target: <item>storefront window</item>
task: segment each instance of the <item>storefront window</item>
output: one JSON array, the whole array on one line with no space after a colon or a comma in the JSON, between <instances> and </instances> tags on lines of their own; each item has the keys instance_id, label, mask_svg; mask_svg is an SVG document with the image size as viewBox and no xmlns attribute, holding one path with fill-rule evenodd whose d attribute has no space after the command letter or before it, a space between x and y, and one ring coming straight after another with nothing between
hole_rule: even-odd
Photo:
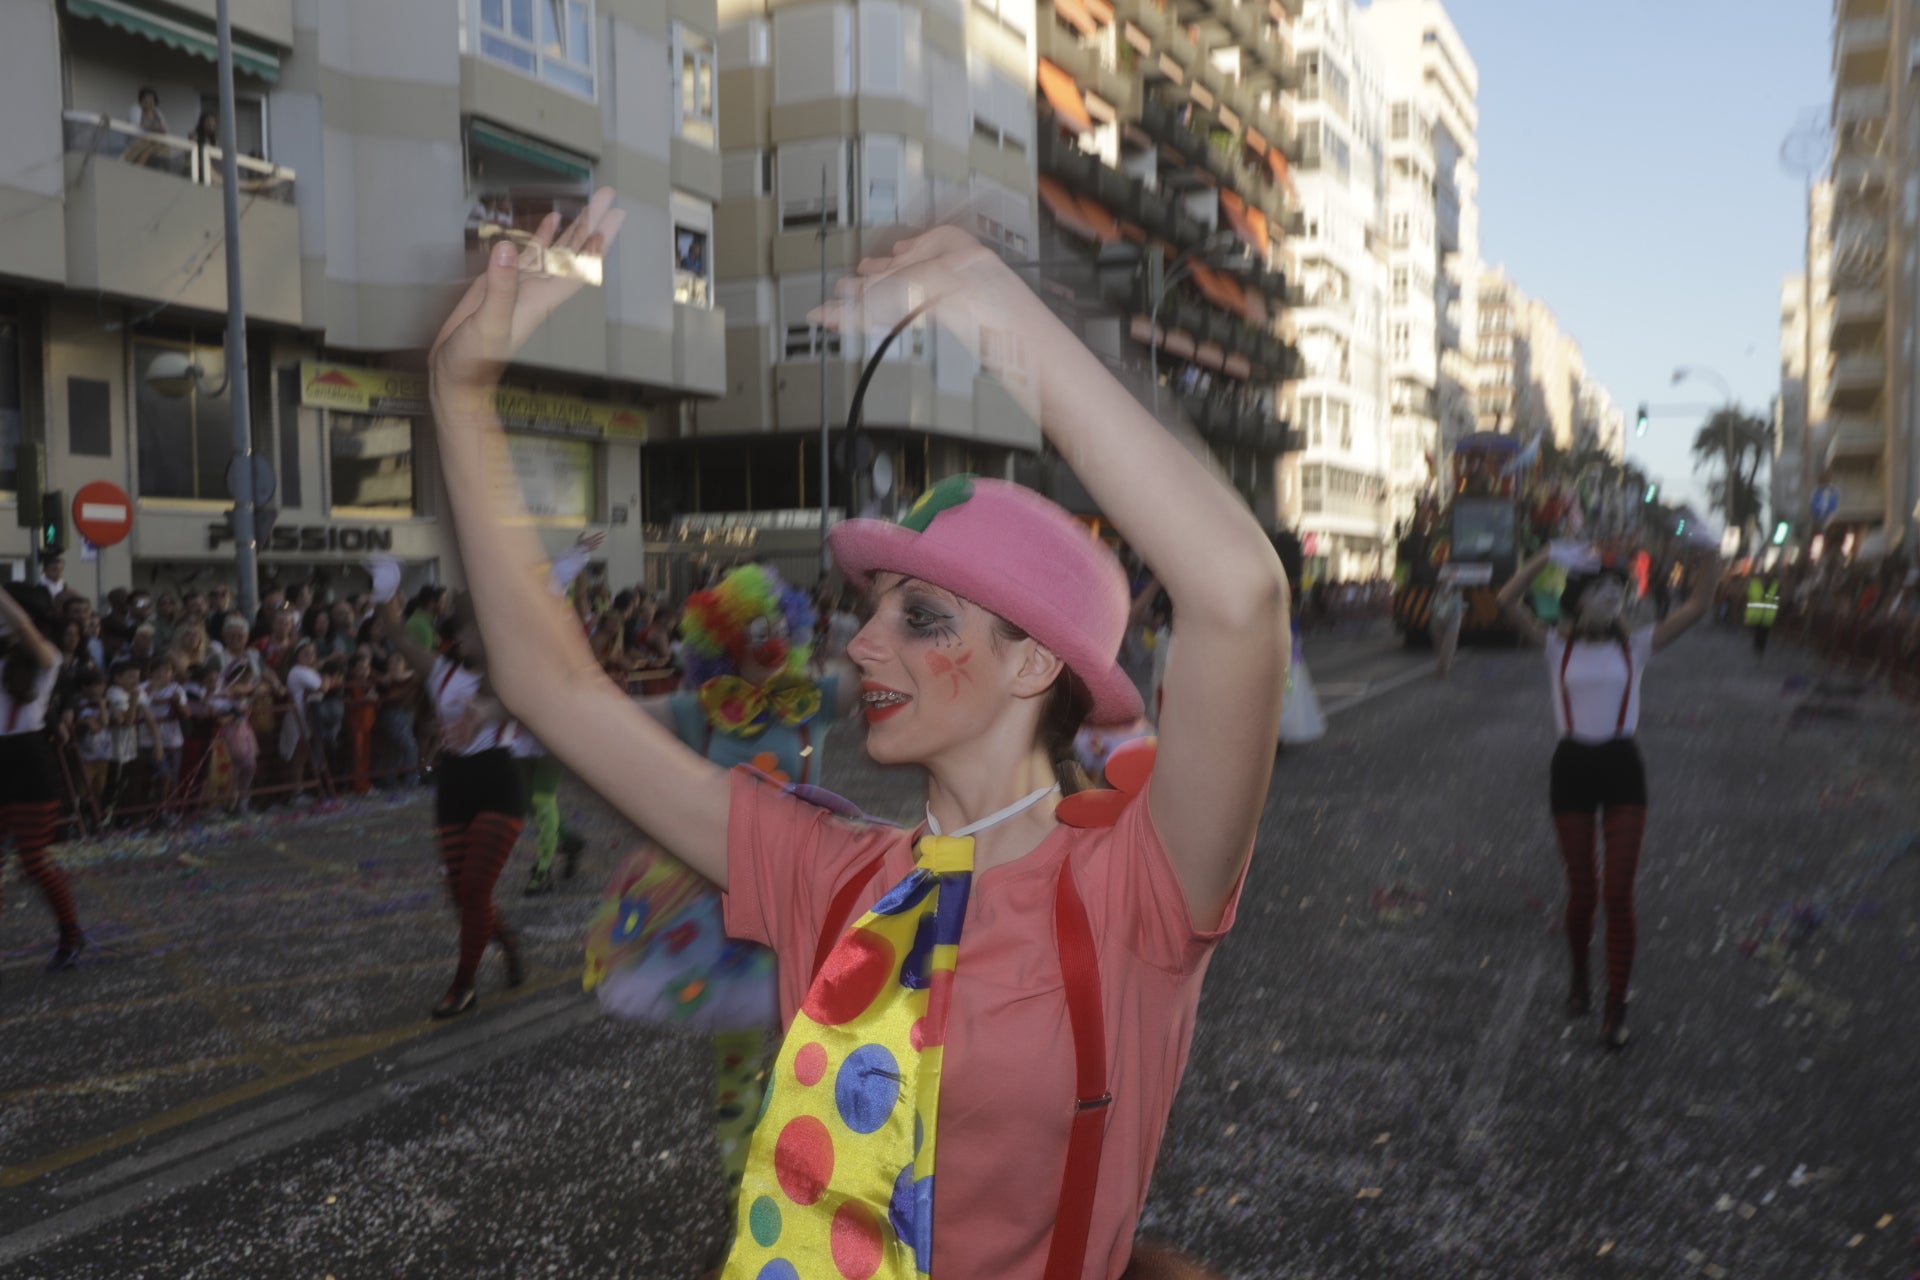
<instances>
[{"instance_id":1,"label":"storefront window","mask_svg":"<svg viewBox=\"0 0 1920 1280\"><path fill-rule=\"evenodd\" d=\"M207 395L198 385L174 399L155 389L144 375L156 358L168 353L185 353L192 362L214 373L206 381L218 386L226 358L218 345L163 342L140 340L134 346L135 409L140 497L226 501L228 497L225 474L233 454L230 389L222 388L220 396Z\"/></svg>"},{"instance_id":2,"label":"storefront window","mask_svg":"<svg viewBox=\"0 0 1920 1280\"><path fill-rule=\"evenodd\" d=\"M334 413L329 416L330 501L333 508L374 509L397 514L411 514L416 508L416 485L414 468L416 419L409 417Z\"/></svg>"}]
</instances>

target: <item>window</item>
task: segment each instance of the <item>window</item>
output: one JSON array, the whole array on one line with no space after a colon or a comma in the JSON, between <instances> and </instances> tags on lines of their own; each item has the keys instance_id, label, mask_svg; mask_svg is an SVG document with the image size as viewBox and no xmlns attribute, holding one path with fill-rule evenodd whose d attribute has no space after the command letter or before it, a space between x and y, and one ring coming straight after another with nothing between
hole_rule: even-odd
<instances>
[{"instance_id":1,"label":"window","mask_svg":"<svg viewBox=\"0 0 1920 1280\"><path fill-rule=\"evenodd\" d=\"M585 205L593 190L593 166L586 158L478 119L468 121L466 132L468 190L473 199L474 221L532 233L549 212L558 211L563 220L571 220Z\"/></svg>"},{"instance_id":2,"label":"window","mask_svg":"<svg viewBox=\"0 0 1920 1280\"><path fill-rule=\"evenodd\" d=\"M1406 247L1410 242L1410 215L1404 212L1391 214L1389 238L1392 245L1396 247Z\"/></svg>"},{"instance_id":3,"label":"window","mask_svg":"<svg viewBox=\"0 0 1920 1280\"><path fill-rule=\"evenodd\" d=\"M255 95L237 94L235 125L237 154L263 160L270 160L269 141L265 100ZM219 99L217 94L202 94L200 101L200 117L188 131L190 137L197 130L200 121L211 114L216 129L219 117Z\"/></svg>"},{"instance_id":4,"label":"window","mask_svg":"<svg viewBox=\"0 0 1920 1280\"><path fill-rule=\"evenodd\" d=\"M847 225L854 178L845 143L839 139L782 145L777 156L781 230L789 230L829 224Z\"/></svg>"},{"instance_id":5,"label":"window","mask_svg":"<svg viewBox=\"0 0 1920 1280\"><path fill-rule=\"evenodd\" d=\"M1409 269L1405 267L1394 267L1392 271L1392 302L1397 305L1405 305L1409 299Z\"/></svg>"},{"instance_id":6,"label":"window","mask_svg":"<svg viewBox=\"0 0 1920 1280\"><path fill-rule=\"evenodd\" d=\"M415 468L418 420L410 417L366 415L334 412L328 414L329 499L331 507L378 511L387 514L410 513L416 509L417 492Z\"/></svg>"},{"instance_id":7,"label":"window","mask_svg":"<svg viewBox=\"0 0 1920 1280\"><path fill-rule=\"evenodd\" d=\"M841 336L838 332L817 327L807 319L808 313L820 304L822 297L818 277L808 276L784 281L781 288L781 316L783 331L782 360L803 361L817 358L823 350L829 355L838 355L841 351Z\"/></svg>"},{"instance_id":8,"label":"window","mask_svg":"<svg viewBox=\"0 0 1920 1280\"><path fill-rule=\"evenodd\" d=\"M727 201L764 198L774 194L774 160L772 151L764 148L725 152L722 161L722 198Z\"/></svg>"},{"instance_id":9,"label":"window","mask_svg":"<svg viewBox=\"0 0 1920 1280\"><path fill-rule=\"evenodd\" d=\"M232 452L230 387L217 396L205 395L197 385L180 398L169 398L153 388L142 374L163 353L181 353L210 372L225 369L225 355L219 342L176 342L142 339L134 343L135 420L137 439L139 497L148 498L223 500L228 498L225 474ZM210 381L218 382L220 374L213 372Z\"/></svg>"},{"instance_id":10,"label":"window","mask_svg":"<svg viewBox=\"0 0 1920 1280\"><path fill-rule=\"evenodd\" d=\"M674 298L677 303L707 308L712 306L711 264L708 231L675 224L675 242Z\"/></svg>"},{"instance_id":11,"label":"window","mask_svg":"<svg viewBox=\"0 0 1920 1280\"><path fill-rule=\"evenodd\" d=\"M1391 334L1391 343L1392 355L1395 360L1404 361L1411 357L1411 325L1405 322L1397 322L1392 325Z\"/></svg>"},{"instance_id":12,"label":"window","mask_svg":"<svg viewBox=\"0 0 1920 1280\"><path fill-rule=\"evenodd\" d=\"M1390 137L1394 139L1406 139L1410 133L1411 107L1406 103L1395 103L1391 111Z\"/></svg>"},{"instance_id":13,"label":"window","mask_svg":"<svg viewBox=\"0 0 1920 1280\"><path fill-rule=\"evenodd\" d=\"M677 93L675 107L675 120L679 136L695 144L711 148L716 144L717 121L714 43L710 38L677 22L673 26L674 60L677 71Z\"/></svg>"},{"instance_id":14,"label":"window","mask_svg":"<svg viewBox=\"0 0 1920 1280\"><path fill-rule=\"evenodd\" d=\"M589 522L594 518L595 477L594 473L595 445L588 441L509 433L505 438L526 513L535 518Z\"/></svg>"},{"instance_id":15,"label":"window","mask_svg":"<svg viewBox=\"0 0 1920 1280\"><path fill-rule=\"evenodd\" d=\"M887 137L869 137L862 141L863 151L861 173L865 196L861 213L861 224L867 226L886 226L901 222L900 198L903 173L904 149L901 140Z\"/></svg>"},{"instance_id":16,"label":"window","mask_svg":"<svg viewBox=\"0 0 1920 1280\"><path fill-rule=\"evenodd\" d=\"M592 0L473 0L478 12L478 55L589 99L596 95L592 35L594 19Z\"/></svg>"}]
</instances>

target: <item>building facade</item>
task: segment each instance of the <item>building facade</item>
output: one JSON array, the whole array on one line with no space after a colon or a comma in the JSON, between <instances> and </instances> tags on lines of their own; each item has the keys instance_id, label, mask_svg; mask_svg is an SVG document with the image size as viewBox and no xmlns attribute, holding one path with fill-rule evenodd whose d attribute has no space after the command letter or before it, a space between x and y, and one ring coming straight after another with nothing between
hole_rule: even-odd
<instances>
[{"instance_id":1,"label":"building facade","mask_svg":"<svg viewBox=\"0 0 1920 1280\"><path fill-rule=\"evenodd\" d=\"M1912 352L1917 287L1911 264L1916 245L1906 192L1914 178L1913 94L1907 49L1920 30L1920 16L1907 0L1834 0L1831 188L1831 305L1826 328L1831 354L1825 402L1824 455L1817 459L1820 481L1833 486L1840 499L1827 527L1843 547L1898 546L1906 536L1920 483L1915 480L1916 380L1920 367Z\"/></svg>"},{"instance_id":2,"label":"building facade","mask_svg":"<svg viewBox=\"0 0 1920 1280\"><path fill-rule=\"evenodd\" d=\"M1804 272L1785 277L1781 293L1781 384L1776 404L1770 499L1774 520L1788 522L1804 535L1797 540L1803 545L1814 530L1810 504L1813 490L1826 477L1827 417L1831 363L1830 334L1833 321L1833 185L1824 179L1810 186L1808 252L1811 276Z\"/></svg>"},{"instance_id":3,"label":"building facade","mask_svg":"<svg viewBox=\"0 0 1920 1280\"><path fill-rule=\"evenodd\" d=\"M499 399L523 496L550 549L590 524L607 528L606 571L617 582L643 575L643 445L687 432L692 403L726 389L724 318L714 305L710 243L721 178L710 60L719 25L712 0L568 0L536 5L393 5L380 0L238 0L233 4L242 270L248 323L247 386L225 378L226 293L219 148L195 137L217 104L212 0L14 0L0 48L0 216L9 224L0 257L0 462L20 439L45 447L44 486L70 497L87 481L110 480L133 498L133 529L125 542L96 550L71 537L67 580L86 593L135 584L165 589L232 576L227 477L233 397L247 396L255 453L272 476L276 531L261 543L263 573L285 579L323 569L350 576L370 549L391 550L417 579L456 580L418 359L492 238L580 208L595 186L614 186L628 219L598 287L582 288L523 350ZM185 393L154 376L155 359L177 353L204 371ZM31 534L0 520L0 556L19 571ZM17 467L0 475L0 505L19 484Z\"/></svg>"},{"instance_id":4,"label":"building facade","mask_svg":"<svg viewBox=\"0 0 1920 1280\"><path fill-rule=\"evenodd\" d=\"M1589 374L1579 344L1561 328L1550 306L1522 291L1498 266L1483 269L1478 283L1478 430L1514 433L1529 441L1537 435L1565 454L1594 448L1620 458L1624 450L1625 417L1605 387Z\"/></svg>"}]
</instances>

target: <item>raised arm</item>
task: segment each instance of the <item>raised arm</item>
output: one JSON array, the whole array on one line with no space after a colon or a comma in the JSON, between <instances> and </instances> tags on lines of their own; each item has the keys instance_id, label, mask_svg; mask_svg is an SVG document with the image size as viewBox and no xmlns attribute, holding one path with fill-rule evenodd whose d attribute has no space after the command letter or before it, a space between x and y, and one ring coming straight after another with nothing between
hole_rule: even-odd
<instances>
[{"instance_id":1,"label":"raised arm","mask_svg":"<svg viewBox=\"0 0 1920 1280\"><path fill-rule=\"evenodd\" d=\"M430 361L431 394L445 484L477 619L487 642L491 678L504 703L550 750L619 810L692 867L724 889L730 788L725 772L682 745L671 732L611 685L566 607L548 592L546 559L524 516L493 397L500 374L522 343L581 282L523 271L511 242L502 241L439 333ZM553 215L543 223L524 265L549 246L596 256L614 241L621 219L610 190L601 190L562 238Z\"/></svg>"},{"instance_id":2,"label":"raised arm","mask_svg":"<svg viewBox=\"0 0 1920 1280\"><path fill-rule=\"evenodd\" d=\"M1501 589L1496 598L1496 604L1509 622L1530 646L1544 648L1546 633L1530 610L1522 602L1522 597L1549 560L1551 553L1549 548L1543 548L1517 568L1514 574Z\"/></svg>"},{"instance_id":3,"label":"raised arm","mask_svg":"<svg viewBox=\"0 0 1920 1280\"><path fill-rule=\"evenodd\" d=\"M9 591L0 590L0 617L4 618L12 632L34 657L38 666L43 669L56 665L60 659L60 653L56 645L42 635L25 610Z\"/></svg>"},{"instance_id":4,"label":"raised arm","mask_svg":"<svg viewBox=\"0 0 1920 1280\"><path fill-rule=\"evenodd\" d=\"M1673 642L1707 615L1717 594L1722 574L1723 564L1719 556L1709 553L1695 561L1695 583L1686 603L1679 608L1670 612L1667 618L1656 626L1651 641L1654 650L1659 651Z\"/></svg>"},{"instance_id":5,"label":"raised arm","mask_svg":"<svg viewBox=\"0 0 1920 1280\"><path fill-rule=\"evenodd\" d=\"M883 329L920 302L933 299L939 319L962 343L977 344L982 328L1005 340L1037 384L1038 417L1045 436L1157 577L1175 604L1179 641L1170 659L1158 757L1148 794L1152 818L1182 883L1195 927L1215 927L1249 854L1271 778L1290 643L1286 578L1267 536L1235 492L1167 431L996 255L956 228L942 227L901 243L890 257L861 264L861 280L842 285L845 302L822 308L821 319L838 326L853 297L861 296L867 315L845 321Z\"/></svg>"}]
</instances>

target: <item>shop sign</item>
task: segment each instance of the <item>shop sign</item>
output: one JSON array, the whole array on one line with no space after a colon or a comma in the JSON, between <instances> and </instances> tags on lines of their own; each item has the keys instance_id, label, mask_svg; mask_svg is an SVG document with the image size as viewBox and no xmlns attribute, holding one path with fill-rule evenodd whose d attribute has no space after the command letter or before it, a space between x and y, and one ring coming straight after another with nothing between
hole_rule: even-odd
<instances>
[{"instance_id":1,"label":"shop sign","mask_svg":"<svg viewBox=\"0 0 1920 1280\"><path fill-rule=\"evenodd\" d=\"M393 548L393 530L389 527L361 527L325 525L283 526L276 525L258 549L264 553L323 553L362 554L375 551L391 552ZM208 550L215 551L234 542L231 524L224 521L207 525Z\"/></svg>"},{"instance_id":2,"label":"shop sign","mask_svg":"<svg viewBox=\"0 0 1920 1280\"><path fill-rule=\"evenodd\" d=\"M508 431L590 438L607 437L645 442L649 429L645 409L503 386L496 391L496 410ZM344 412L376 415L425 416L429 411L427 378L409 371L375 370L309 360L301 365L302 405Z\"/></svg>"}]
</instances>

